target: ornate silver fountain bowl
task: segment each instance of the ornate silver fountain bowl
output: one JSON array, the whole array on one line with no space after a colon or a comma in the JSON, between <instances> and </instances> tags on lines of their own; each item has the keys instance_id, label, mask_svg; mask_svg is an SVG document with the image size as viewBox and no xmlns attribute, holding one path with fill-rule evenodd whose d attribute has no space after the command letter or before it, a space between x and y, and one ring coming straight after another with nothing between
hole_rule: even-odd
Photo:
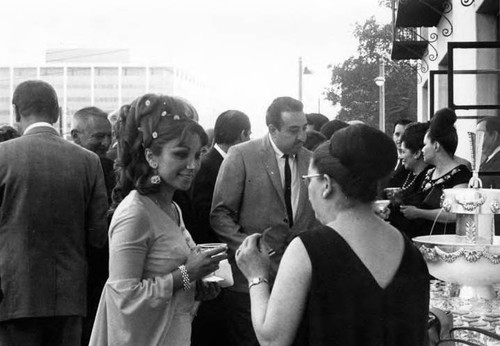
<instances>
[{"instance_id":1,"label":"ornate silver fountain bowl","mask_svg":"<svg viewBox=\"0 0 500 346\"><path fill-rule=\"evenodd\" d=\"M455 213L457 218L456 227L456 234L446 234L423 236L413 238L413 242L422 254L428 266L430 274L439 279L460 285L460 296L464 298L479 297L489 299L495 298L492 284L500 283L500 236L494 236L494 215L500 213L500 189L484 189L464 188L462 189L447 189L443 191L442 204L443 211Z\"/></svg>"}]
</instances>

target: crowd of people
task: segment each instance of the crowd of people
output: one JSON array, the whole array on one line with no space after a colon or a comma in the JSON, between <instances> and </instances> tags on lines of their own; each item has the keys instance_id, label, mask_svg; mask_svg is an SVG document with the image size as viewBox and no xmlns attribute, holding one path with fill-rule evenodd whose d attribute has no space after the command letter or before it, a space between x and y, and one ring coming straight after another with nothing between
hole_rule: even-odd
<instances>
[{"instance_id":1,"label":"crowd of people","mask_svg":"<svg viewBox=\"0 0 500 346\"><path fill-rule=\"evenodd\" d=\"M420 253L411 243L411 236L455 230L453 214L441 211L439 203L442 189L466 186L472 173L466 162L454 155L458 144L455 113L449 109L438 110L429 123L411 123L403 119L395 124L393 138L364 124L350 124L314 113L305 114L302 103L290 97L278 97L270 104L265 115L268 134L251 140L251 119L239 110L228 110L219 115L213 127L213 140L198 123L198 112L186 99L148 93L121 107L112 123L108 114L96 107L86 107L73 114L71 141L64 140L53 126L59 117L57 93L48 83L38 80L19 83L12 98L19 131L6 126L0 129L0 289L4 297L0 304L0 345L424 345L426 340L429 298L429 273ZM500 121L488 119L479 123L477 131L485 131L483 171L495 171L500 155ZM373 211L372 203L383 196L385 187L400 188L385 219ZM232 268L232 285L223 288L215 281L206 279L227 258ZM493 178L484 183L496 187ZM202 244L213 244L208 251Z\"/></svg>"}]
</instances>

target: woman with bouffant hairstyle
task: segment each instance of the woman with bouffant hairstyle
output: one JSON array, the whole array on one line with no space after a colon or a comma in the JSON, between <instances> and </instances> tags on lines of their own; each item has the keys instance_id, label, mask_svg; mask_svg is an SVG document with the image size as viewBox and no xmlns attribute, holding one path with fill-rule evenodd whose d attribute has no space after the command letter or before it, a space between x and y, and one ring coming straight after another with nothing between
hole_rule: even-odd
<instances>
[{"instance_id":1,"label":"woman with bouffant hairstyle","mask_svg":"<svg viewBox=\"0 0 500 346\"><path fill-rule=\"evenodd\" d=\"M224 247L202 252L194 243L189 233L185 228L180 209L172 200L175 190L188 190L200 165L201 148L208 142L203 128L191 119L197 115L195 109L187 102L178 98L160 95L148 94L137 99L128 107L122 107L120 113L119 153L118 162L118 182L113 194L114 210L109 232L109 278L103 290L89 345L190 345L191 323L196 311L195 294L198 300L214 298L220 290L215 284L202 283L200 279L217 269L219 261L226 258Z\"/></svg>"},{"instance_id":2,"label":"woman with bouffant hairstyle","mask_svg":"<svg viewBox=\"0 0 500 346\"><path fill-rule=\"evenodd\" d=\"M377 192L377 182L392 172L397 160L396 148L392 139L380 131L365 125L351 125L336 132L330 142L323 143L315 150L307 175L303 177L308 187L309 198L317 218L324 225L300 234L290 243L283 256L272 291L269 286L269 257L265 242L259 242L260 234L248 235L236 253L237 265L249 281L252 321L260 345L397 345L420 346L424 344L428 314L429 285L427 267L420 253L405 236L374 214L372 204Z\"/></svg>"},{"instance_id":3,"label":"woman with bouffant hairstyle","mask_svg":"<svg viewBox=\"0 0 500 346\"><path fill-rule=\"evenodd\" d=\"M455 233L455 227L456 215L441 210L441 196L444 189L466 187L472 175L467 166L458 161L455 156L455 152L458 145L458 136L454 125L457 119L455 112L447 107L436 111L424 138L424 145L422 149L424 162L434 167L426 171L425 176L420 186L422 201L417 206L409 205L403 205L399 208L406 219L413 220L418 220L423 223L418 226L420 234L414 233L413 236L429 234L442 234L448 229L448 233Z\"/></svg>"}]
</instances>

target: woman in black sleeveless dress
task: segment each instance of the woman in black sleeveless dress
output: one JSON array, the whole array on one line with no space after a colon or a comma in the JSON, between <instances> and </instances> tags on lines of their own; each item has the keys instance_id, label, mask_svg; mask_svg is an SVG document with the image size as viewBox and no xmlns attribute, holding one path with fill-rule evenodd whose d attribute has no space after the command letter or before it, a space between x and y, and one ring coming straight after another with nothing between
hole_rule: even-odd
<instances>
[{"instance_id":1,"label":"woman in black sleeveless dress","mask_svg":"<svg viewBox=\"0 0 500 346\"><path fill-rule=\"evenodd\" d=\"M303 177L308 185L309 198L318 219L324 225L317 229L304 232L291 242L284 255L271 294L268 279L269 267L269 250L258 234L247 237L236 254L238 266L249 281L252 319L255 332L261 345L397 345L420 346L424 344L428 314L429 287L427 266L418 251L403 234L374 214L371 204L376 196L378 181L392 171L397 158L396 149L391 139L381 132L365 125L352 125L335 133L330 142L324 143L314 152L308 175Z\"/></svg>"}]
</instances>

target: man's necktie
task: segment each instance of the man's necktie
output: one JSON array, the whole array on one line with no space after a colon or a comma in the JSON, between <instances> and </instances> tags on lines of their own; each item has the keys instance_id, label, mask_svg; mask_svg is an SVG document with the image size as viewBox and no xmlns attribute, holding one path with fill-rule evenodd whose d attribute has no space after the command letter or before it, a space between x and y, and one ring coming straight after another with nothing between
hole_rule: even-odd
<instances>
[{"instance_id":1,"label":"man's necktie","mask_svg":"<svg viewBox=\"0 0 500 346\"><path fill-rule=\"evenodd\" d=\"M287 211L289 227L293 227L293 213L291 201L291 171L289 163L289 156L286 154L282 156L285 160L285 167L284 171L285 179L285 190L284 194L285 198L285 202Z\"/></svg>"}]
</instances>

